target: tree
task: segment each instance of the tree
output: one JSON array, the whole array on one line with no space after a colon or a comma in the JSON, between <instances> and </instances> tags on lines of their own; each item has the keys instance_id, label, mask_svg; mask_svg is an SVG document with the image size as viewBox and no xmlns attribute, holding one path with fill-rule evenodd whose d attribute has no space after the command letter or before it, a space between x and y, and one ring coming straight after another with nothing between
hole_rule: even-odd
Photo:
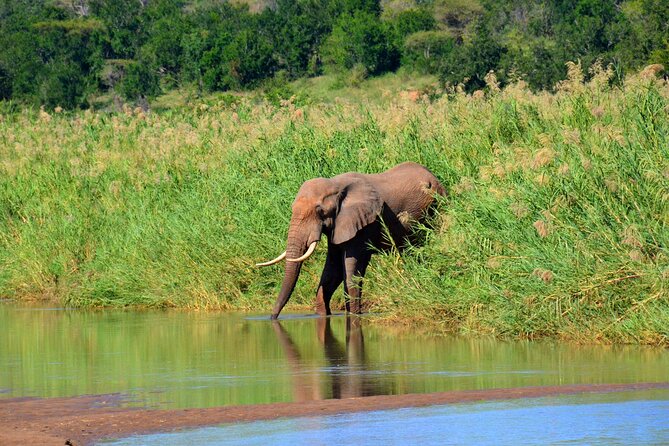
<instances>
[{"instance_id":1,"label":"tree","mask_svg":"<svg viewBox=\"0 0 669 446\"><path fill-rule=\"evenodd\" d=\"M104 52L104 57L108 59L131 59L136 55L137 51L143 42L142 29L140 19L143 6L143 2L136 0L89 0L90 8L91 13L103 22L107 30L107 33Z\"/></svg>"},{"instance_id":2,"label":"tree","mask_svg":"<svg viewBox=\"0 0 669 446\"><path fill-rule=\"evenodd\" d=\"M450 31L453 36L457 38L461 37L465 32L468 26L475 21L499 2L493 2L484 6L480 0L433 0L433 12L435 19L444 30Z\"/></svg>"},{"instance_id":3,"label":"tree","mask_svg":"<svg viewBox=\"0 0 669 446\"><path fill-rule=\"evenodd\" d=\"M33 75L31 92L29 94L33 101L51 107L60 106L70 108L86 105L87 96L97 88L97 74L102 66L102 59L99 50L99 40L104 27L97 19L70 19L68 20L50 20L35 23L32 27L35 31L32 44L36 50L39 63L39 69Z\"/></svg>"},{"instance_id":4,"label":"tree","mask_svg":"<svg viewBox=\"0 0 669 446\"><path fill-rule=\"evenodd\" d=\"M249 14L247 9L224 4L210 9L200 11L195 22L206 27L200 30L194 29L185 35L182 41L184 58L183 73L186 80L194 81L202 88L209 91L245 88L256 85L262 80L272 76L276 69L274 54L275 47L267 25L267 16L271 11L260 14Z\"/></svg>"},{"instance_id":5,"label":"tree","mask_svg":"<svg viewBox=\"0 0 669 446\"><path fill-rule=\"evenodd\" d=\"M0 66L0 100L6 100L11 99L12 95L12 79L9 70L5 68L1 63Z\"/></svg>"},{"instance_id":6,"label":"tree","mask_svg":"<svg viewBox=\"0 0 669 446\"><path fill-rule=\"evenodd\" d=\"M226 48L225 57L227 64L228 76L235 81L231 86L231 88L239 87L246 88L257 85L259 81L270 77L273 75L276 68L272 54L273 48L271 44L271 40L257 27L250 26L250 27L238 33L230 46Z\"/></svg>"},{"instance_id":7,"label":"tree","mask_svg":"<svg viewBox=\"0 0 669 446\"><path fill-rule=\"evenodd\" d=\"M320 60L320 48L327 35L330 33L338 12L330 10L331 2L327 0L279 0L274 14L267 13L266 27L271 30L277 65L277 69L285 70L291 78L300 76L317 74Z\"/></svg>"},{"instance_id":8,"label":"tree","mask_svg":"<svg viewBox=\"0 0 669 446\"><path fill-rule=\"evenodd\" d=\"M391 33L391 37L393 44L398 48L404 47L405 39L410 35L422 31L429 31L436 28L436 22L431 11L424 8L418 9L409 9L396 14L388 23Z\"/></svg>"},{"instance_id":9,"label":"tree","mask_svg":"<svg viewBox=\"0 0 669 446\"><path fill-rule=\"evenodd\" d=\"M610 25L617 19L618 11L614 0L583 0L571 1L564 0L556 2L555 10L561 19L555 26L555 39L561 43L558 48L562 61L581 59L586 66L591 65L596 59L600 58L613 48L616 42L612 41L610 31Z\"/></svg>"},{"instance_id":10,"label":"tree","mask_svg":"<svg viewBox=\"0 0 669 446\"><path fill-rule=\"evenodd\" d=\"M146 39L139 51L140 57L145 60L149 60L154 64L154 68L163 78L168 80L168 84L173 85L177 82L182 67L184 54L183 43L184 37L193 27L187 15L183 14L182 7L182 2L169 0L154 0L143 11L141 21L146 24Z\"/></svg>"},{"instance_id":11,"label":"tree","mask_svg":"<svg viewBox=\"0 0 669 446\"><path fill-rule=\"evenodd\" d=\"M370 75L378 74L397 67L398 61L398 55L389 40L386 29L376 16L367 12L357 12L353 15L344 14L340 17L331 34L326 41L323 48L323 60L333 70L344 70L351 69L357 65L362 66Z\"/></svg>"},{"instance_id":12,"label":"tree","mask_svg":"<svg viewBox=\"0 0 669 446\"><path fill-rule=\"evenodd\" d=\"M335 4L338 6L339 10L349 14L354 14L358 12L363 12L371 14L379 18L382 9L381 4L379 0L335 0Z\"/></svg>"},{"instance_id":13,"label":"tree","mask_svg":"<svg viewBox=\"0 0 669 446\"><path fill-rule=\"evenodd\" d=\"M409 35L405 40L402 52L402 66L409 66L418 71L424 73L433 73L437 74L446 69L446 66L453 62L453 55L456 50L456 40L448 31L421 31Z\"/></svg>"},{"instance_id":14,"label":"tree","mask_svg":"<svg viewBox=\"0 0 669 446\"><path fill-rule=\"evenodd\" d=\"M442 81L454 84L464 82L467 89L472 90L482 88L485 84L485 76L489 71L497 69L501 58L506 50L494 37L492 21L485 17L476 22L474 31L471 39L451 53L449 63L445 64L441 76Z\"/></svg>"},{"instance_id":15,"label":"tree","mask_svg":"<svg viewBox=\"0 0 669 446\"><path fill-rule=\"evenodd\" d=\"M669 2L661 0L638 0L624 2L620 7L622 17L612 29L618 36L614 55L623 67L636 69L646 64L653 63L663 63L666 68L669 61L667 54L669 47Z\"/></svg>"},{"instance_id":16,"label":"tree","mask_svg":"<svg viewBox=\"0 0 669 446\"><path fill-rule=\"evenodd\" d=\"M127 100L136 101L140 101L154 97L160 92L159 82L157 74L153 69L150 63L145 63L132 61L127 65L119 88L121 93Z\"/></svg>"}]
</instances>

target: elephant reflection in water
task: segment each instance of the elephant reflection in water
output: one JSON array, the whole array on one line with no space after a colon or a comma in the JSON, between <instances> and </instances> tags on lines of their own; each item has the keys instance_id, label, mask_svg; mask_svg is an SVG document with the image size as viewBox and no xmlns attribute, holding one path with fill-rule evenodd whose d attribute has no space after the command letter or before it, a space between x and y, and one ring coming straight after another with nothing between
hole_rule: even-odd
<instances>
[{"instance_id":1,"label":"elephant reflection in water","mask_svg":"<svg viewBox=\"0 0 669 446\"><path fill-rule=\"evenodd\" d=\"M344 346L333 334L330 323L330 318L318 318L316 322L318 340L323 347L327 363L326 371L318 373L305 373L304 368L305 364L295 344L288 333L278 320L273 321L273 328L285 354L293 373L294 389L294 401L301 402L333 398L337 399L375 395L387 393L379 383L371 380L366 372L366 367L363 332L361 319L356 316L346 316L346 345Z\"/></svg>"}]
</instances>

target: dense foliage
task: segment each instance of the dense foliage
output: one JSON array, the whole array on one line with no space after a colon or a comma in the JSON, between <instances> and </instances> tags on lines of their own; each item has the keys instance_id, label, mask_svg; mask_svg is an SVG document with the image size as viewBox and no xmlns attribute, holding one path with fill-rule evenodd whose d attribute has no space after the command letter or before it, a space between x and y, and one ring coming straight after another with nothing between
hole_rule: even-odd
<instances>
[{"instance_id":1,"label":"dense foliage","mask_svg":"<svg viewBox=\"0 0 669 446\"><path fill-rule=\"evenodd\" d=\"M0 0L0 98L52 107L87 107L94 97L107 94L122 96L131 101L144 100L169 89L193 84L199 91L219 91L255 87L278 75L283 81L330 71L364 77L403 67L440 76L443 82L453 85L462 83L469 91L483 86L485 75L492 69L503 84L522 77L534 89L551 88L566 75L565 62L580 59L586 67L598 59L613 65L617 78L648 63L669 63L669 3L663 0L388 0L279 0L262 3L204 0Z\"/></svg>"},{"instance_id":2,"label":"dense foliage","mask_svg":"<svg viewBox=\"0 0 669 446\"><path fill-rule=\"evenodd\" d=\"M363 301L373 313L452 331L488 333L518 337L562 337L586 341L633 342L669 345L669 130L669 82L656 79L651 70L628 76L620 86L609 84L614 71L595 66L587 84L578 65L570 65L570 77L560 84L556 93L532 92L521 81L500 89L491 74L486 90L469 95L461 91L434 100L398 90L385 95L381 104L346 103L297 105L287 99L278 106L228 94L221 101L209 97L180 109L148 113L125 106L123 112L76 111L71 113L29 109L0 115L0 298L48 298L73 306L112 306L143 305L155 307L230 308L269 312L282 280L282 265L258 270L253 264L273 257L284 249L291 204L303 180L350 171L379 172L407 159L427 165L443 182L450 194L438 207L439 217L425 234L427 242L398 257L397 252L375 255L367 274ZM287 311L311 307L326 251L322 246L306 264ZM364 80L361 90L369 90L376 79ZM342 303L342 291L336 292L335 305ZM385 89L397 75L386 75Z\"/></svg>"}]
</instances>

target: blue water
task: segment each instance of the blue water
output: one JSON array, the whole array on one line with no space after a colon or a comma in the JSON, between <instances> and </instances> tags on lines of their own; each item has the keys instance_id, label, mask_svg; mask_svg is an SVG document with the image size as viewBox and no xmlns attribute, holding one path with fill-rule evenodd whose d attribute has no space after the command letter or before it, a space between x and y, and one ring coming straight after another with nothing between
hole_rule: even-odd
<instances>
[{"instance_id":1,"label":"blue water","mask_svg":"<svg viewBox=\"0 0 669 446\"><path fill-rule=\"evenodd\" d=\"M648 392L626 392L615 394L592 394L510 401L411 408L320 417L308 417L236 424L172 433L137 436L106 443L107 446L127 446L131 445L162 446L191 444L202 445L388 445L571 445L669 445L669 390Z\"/></svg>"}]
</instances>

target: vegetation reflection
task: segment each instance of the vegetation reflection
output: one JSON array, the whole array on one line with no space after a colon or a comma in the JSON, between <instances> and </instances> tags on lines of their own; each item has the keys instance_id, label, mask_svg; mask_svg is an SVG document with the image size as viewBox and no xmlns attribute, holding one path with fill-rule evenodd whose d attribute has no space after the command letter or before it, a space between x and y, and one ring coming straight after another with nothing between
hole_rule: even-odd
<instances>
[{"instance_id":1,"label":"vegetation reflection","mask_svg":"<svg viewBox=\"0 0 669 446\"><path fill-rule=\"evenodd\" d=\"M491 339L471 339L423 336L373 324L367 317L333 318L290 317L278 323L231 314L164 311L72 311L60 309L40 309L0 304L0 324L5 330L5 336L0 337L0 397L54 397L114 393L126 395L130 405L157 407L204 407L374 395L583 383L623 383L665 381L669 363L669 352L663 349L625 346L577 346L543 342L502 342Z\"/></svg>"}]
</instances>

